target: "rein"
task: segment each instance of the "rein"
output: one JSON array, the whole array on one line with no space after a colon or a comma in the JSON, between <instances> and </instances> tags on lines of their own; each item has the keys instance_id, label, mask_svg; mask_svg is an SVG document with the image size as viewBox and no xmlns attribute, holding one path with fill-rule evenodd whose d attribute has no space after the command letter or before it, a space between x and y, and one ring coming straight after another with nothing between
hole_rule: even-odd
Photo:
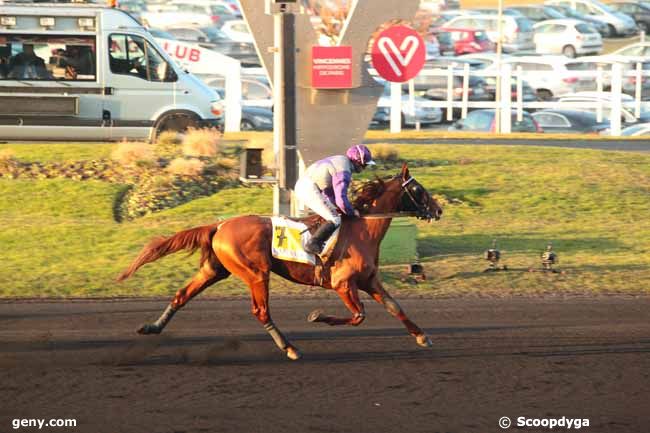
<instances>
[{"instance_id":1,"label":"rein","mask_svg":"<svg viewBox=\"0 0 650 433\"><path fill-rule=\"evenodd\" d=\"M370 214L360 216L361 219L386 219L390 218L409 217L417 217L417 212L391 212L393 213Z\"/></svg>"}]
</instances>

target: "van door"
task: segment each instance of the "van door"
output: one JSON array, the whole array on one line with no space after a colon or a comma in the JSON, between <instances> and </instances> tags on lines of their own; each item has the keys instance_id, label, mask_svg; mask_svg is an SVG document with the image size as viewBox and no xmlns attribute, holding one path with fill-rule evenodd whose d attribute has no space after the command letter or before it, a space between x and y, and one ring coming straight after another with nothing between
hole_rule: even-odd
<instances>
[{"instance_id":1,"label":"van door","mask_svg":"<svg viewBox=\"0 0 650 433\"><path fill-rule=\"evenodd\" d=\"M110 118L110 139L148 139L156 120L156 115L166 106L174 106L176 91L184 91L176 88L177 76L172 67L156 49L143 36L123 33L113 33L108 36L108 79L109 93L104 102L104 110Z\"/></svg>"}]
</instances>

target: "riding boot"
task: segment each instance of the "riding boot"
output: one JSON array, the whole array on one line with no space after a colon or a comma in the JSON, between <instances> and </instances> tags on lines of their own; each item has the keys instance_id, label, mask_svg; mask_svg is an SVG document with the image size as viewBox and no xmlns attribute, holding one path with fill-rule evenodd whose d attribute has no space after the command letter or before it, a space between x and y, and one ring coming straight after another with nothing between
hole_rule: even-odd
<instances>
[{"instance_id":1,"label":"riding boot","mask_svg":"<svg viewBox=\"0 0 650 433\"><path fill-rule=\"evenodd\" d=\"M337 225L331 222L327 221L319 227L306 244L305 247L305 251L314 254L319 255L322 251L324 247L325 243L338 227Z\"/></svg>"}]
</instances>

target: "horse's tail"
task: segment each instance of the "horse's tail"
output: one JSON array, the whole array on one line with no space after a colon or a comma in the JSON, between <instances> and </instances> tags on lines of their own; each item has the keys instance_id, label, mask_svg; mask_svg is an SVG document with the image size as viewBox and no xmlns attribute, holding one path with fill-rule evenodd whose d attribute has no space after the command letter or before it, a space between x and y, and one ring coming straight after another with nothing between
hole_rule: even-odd
<instances>
[{"instance_id":1,"label":"horse's tail","mask_svg":"<svg viewBox=\"0 0 650 433\"><path fill-rule=\"evenodd\" d=\"M183 250L187 250L191 254L201 247L201 265L213 255L211 243L220 223L214 224L193 228L179 232L169 237L160 237L152 239L142 250L136 259L132 262L130 266L118 276L117 281L121 281L126 279L133 275L139 268L146 264L173 253Z\"/></svg>"}]
</instances>

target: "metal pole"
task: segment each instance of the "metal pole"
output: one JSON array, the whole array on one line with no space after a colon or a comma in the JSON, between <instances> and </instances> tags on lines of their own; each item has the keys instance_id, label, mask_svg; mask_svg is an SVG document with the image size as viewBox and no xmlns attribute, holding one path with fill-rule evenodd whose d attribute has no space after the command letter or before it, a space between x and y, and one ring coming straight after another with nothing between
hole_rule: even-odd
<instances>
[{"instance_id":1,"label":"metal pole","mask_svg":"<svg viewBox=\"0 0 650 433\"><path fill-rule=\"evenodd\" d=\"M450 64L447 71L447 120L452 122L453 118L453 109L452 107L454 95L453 94L453 66Z\"/></svg>"},{"instance_id":2,"label":"metal pole","mask_svg":"<svg viewBox=\"0 0 650 433\"><path fill-rule=\"evenodd\" d=\"M597 83L597 90L598 94L601 94L603 90L603 68L599 65L597 68L597 75L596 79ZM602 122L603 108L602 98L598 99L596 114L597 114L597 122Z\"/></svg>"},{"instance_id":3,"label":"metal pole","mask_svg":"<svg viewBox=\"0 0 650 433\"><path fill-rule=\"evenodd\" d=\"M392 82L390 84L390 133L397 133L401 132L402 106L402 83Z\"/></svg>"},{"instance_id":4,"label":"metal pole","mask_svg":"<svg viewBox=\"0 0 650 433\"><path fill-rule=\"evenodd\" d=\"M495 110L495 133L501 133L501 112L500 114L501 106L501 69L502 61L501 63L503 35L503 25L502 21L503 17L503 0L498 0L498 31L496 53L496 58L495 67L496 71L495 82L495 101L496 105Z\"/></svg>"},{"instance_id":5,"label":"metal pole","mask_svg":"<svg viewBox=\"0 0 650 433\"><path fill-rule=\"evenodd\" d=\"M516 94L517 100L517 121L522 123L523 117L523 93L522 74L522 70L521 66L517 66L516 70L517 75L516 88L517 96Z\"/></svg>"},{"instance_id":6,"label":"metal pole","mask_svg":"<svg viewBox=\"0 0 650 433\"><path fill-rule=\"evenodd\" d=\"M642 64L639 62L636 63L635 86L635 117L638 119L640 116L641 107L642 87Z\"/></svg>"},{"instance_id":7,"label":"metal pole","mask_svg":"<svg viewBox=\"0 0 650 433\"><path fill-rule=\"evenodd\" d=\"M276 172L278 181L274 187L274 206L273 213L277 215L292 215L291 196L291 190L295 184L297 171L296 133L295 80L295 55L294 16L289 12L274 14L274 83L273 87L274 97L274 152L276 164Z\"/></svg>"},{"instance_id":8,"label":"metal pole","mask_svg":"<svg viewBox=\"0 0 650 433\"><path fill-rule=\"evenodd\" d=\"M503 71L501 77L502 82L501 85L501 100L500 102L502 106L501 113L500 133L510 133L511 131L512 116L511 91L511 82L512 78L511 74L512 70L511 64L507 63L502 66Z\"/></svg>"}]
</instances>

